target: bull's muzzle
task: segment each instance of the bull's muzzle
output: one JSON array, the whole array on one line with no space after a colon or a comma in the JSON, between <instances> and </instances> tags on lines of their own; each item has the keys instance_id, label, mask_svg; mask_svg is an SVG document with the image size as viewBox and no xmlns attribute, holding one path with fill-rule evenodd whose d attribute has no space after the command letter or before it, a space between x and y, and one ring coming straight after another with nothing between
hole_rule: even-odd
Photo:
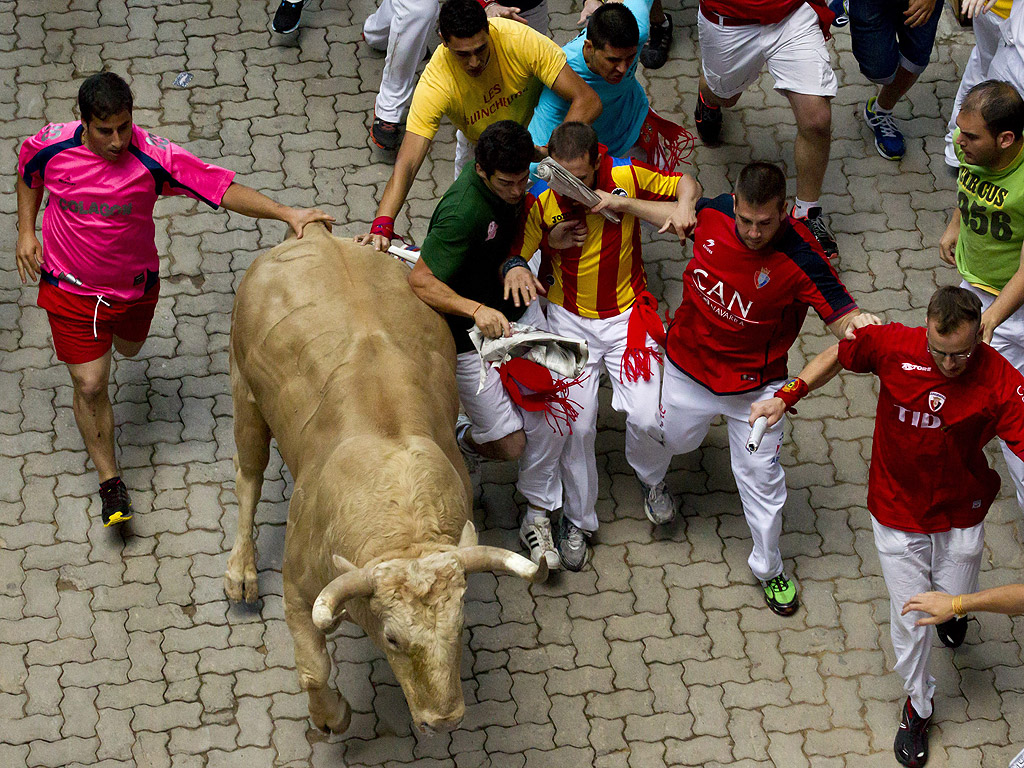
<instances>
[{"instance_id":1,"label":"bull's muzzle","mask_svg":"<svg viewBox=\"0 0 1024 768\"><path fill-rule=\"evenodd\" d=\"M432 735L450 732L458 728L464 717L464 707L461 707L458 715L435 718L429 718L422 720L416 720L415 725L418 732L422 735Z\"/></svg>"}]
</instances>

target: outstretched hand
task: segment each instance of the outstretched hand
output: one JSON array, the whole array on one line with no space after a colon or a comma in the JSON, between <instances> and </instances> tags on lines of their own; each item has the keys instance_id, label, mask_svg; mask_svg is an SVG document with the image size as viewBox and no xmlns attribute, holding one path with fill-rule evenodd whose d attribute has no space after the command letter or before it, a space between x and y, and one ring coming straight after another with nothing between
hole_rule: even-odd
<instances>
[{"instance_id":1,"label":"outstretched hand","mask_svg":"<svg viewBox=\"0 0 1024 768\"><path fill-rule=\"evenodd\" d=\"M948 620L954 616L953 605L953 596L947 593L935 591L931 591L918 594L908 600L902 608L901 615L905 615L912 611L918 611L930 614L930 616L916 621L916 625L921 626L938 624Z\"/></svg>"},{"instance_id":2,"label":"outstretched hand","mask_svg":"<svg viewBox=\"0 0 1024 768\"><path fill-rule=\"evenodd\" d=\"M506 275L504 281L504 297L506 301L511 297L515 306L519 307L523 305L530 306L537 296L546 294L546 290L542 282L534 275L530 269L523 267L513 267Z\"/></svg>"},{"instance_id":3,"label":"outstretched hand","mask_svg":"<svg viewBox=\"0 0 1024 768\"><path fill-rule=\"evenodd\" d=\"M335 221L334 217L319 209L288 208L282 218L292 229L298 238L302 238L304 227L308 224L315 222L323 222L329 231L332 231L332 226Z\"/></svg>"}]
</instances>

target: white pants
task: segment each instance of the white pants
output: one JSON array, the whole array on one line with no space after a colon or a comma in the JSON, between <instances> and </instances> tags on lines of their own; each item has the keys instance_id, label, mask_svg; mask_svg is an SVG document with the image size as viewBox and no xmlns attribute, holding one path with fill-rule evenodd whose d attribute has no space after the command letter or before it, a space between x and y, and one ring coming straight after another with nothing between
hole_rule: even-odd
<instances>
[{"instance_id":1,"label":"white pants","mask_svg":"<svg viewBox=\"0 0 1024 768\"><path fill-rule=\"evenodd\" d=\"M750 393L720 396L714 394L667 362L662 393L664 446L653 482L660 482L665 476L673 455L688 453L701 447L714 417L725 417L729 439L731 465L745 516L752 538L752 550L747 563L757 578L767 581L783 573L783 563L779 544L782 526L782 510L787 498L784 471L779 460L785 417L766 432L758 450L753 455L746 450L746 443L750 432L749 419L751 404L774 396L779 384L775 382Z\"/></svg>"},{"instance_id":2,"label":"white pants","mask_svg":"<svg viewBox=\"0 0 1024 768\"><path fill-rule=\"evenodd\" d=\"M1024 373L1024 306L1009 317L994 330L991 346L1018 370ZM1015 487L1018 504L1021 510L1024 511L1024 462L1013 453L1004 442L1000 440L1003 455ZM995 296L972 286L964 280L960 287L970 290L981 299L983 313L994 302Z\"/></svg>"},{"instance_id":3,"label":"white pants","mask_svg":"<svg viewBox=\"0 0 1024 768\"><path fill-rule=\"evenodd\" d=\"M965 529L953 529L947 532L932 534L909 533L884 526L872 517L875 542L890 600L891 637L896 657L895 671L903 678L905 690L918 714L925 719L931 715L934 680L927 672L932 642L932 626L916 626L915 621L927 615L914 611L901 617L902 606L912 597L921 592L936 590L955 595L977 591L984 541L984 523Z\"/></svg>"},{"instance_id":4,"label":"white pants","mask_svg":"<svg viewBox=\"0 0 1024 768\"><path fill-rule=\"evenodd\" d=\"M598 390L602 368L607 373L612 385L612 408L626 414L625 454L628 462L645 483L653 473L661 453L659 417L660 367L654 362L650 380L631 382L620 377L622 359L626 349L628 321L633 308L615 318L599 319L582 318L552 303L547 308L549 331L570 337L586 339L589 346L589 359L585 370L586 380L569 391L568 395L582 407L561 454L560 465L564 495L563 513L571 523L586 531L597 531L598 519L595 508L598 494L598 478L595 451L598 410ZM647 345L654 348L654 343L648 336Z\"/></svg>"},{"instance_id":5,"label":"white pants","mask_svg":"<svg viewBox=\"0 0 1024 768\"><path fill-rule=\"evenodd\" d=\"M728 99L741 93L758 79L766 64L777 90L833 98L837 92L837 79L831 67L828 50L816 14L808 4L800 6L778 23L765 25L726 26L713 23L701 12L696 13L703 74L710 89L718 97Z\"/></svg>"},{"instance_id":6,"label":"white pants","mask_svg":"<svg viewBox=\"0 0 1024 768\"><path fill-rule=\"evenodd\" d=\"M496 370L488 366L483 389L479 391L481 363L480 356L474 351L459 354L457 358L456 379L463 408L473 425L469 434L477 444L492 442L522 429L525 433L526 445L519 461L519 476L516 487L532 506L549 511L557 510L562 500L562 487L558 466L558 460L568 435L565 429L560 433L549 424L544 413L520 409L512 400L505 389ZM534 302L523 315L519 322L548 330L539 302Z\"/></svg>"},{"instance_id":7,"label":"white pants","mask_svg":"<svg viewBox=\"0 0 1024 768\"><path fill-rule=\"evenodd\" d=\"M976 42L965 68L954 102L945 142L945 159L947 164L958 168L959 164L954 151L952 134L956 127L956 120L963 100L969 90L989 77L988 73L993 59L999 47L1001 27L1008 21L989 11L977 15L973 21L973 27L976 37Z\"/></svg>"},{"instance_id":8,"label":"white pants","mask_svg":"<svg viewBox=\"0 0 1024 768\"><path fill-rule=\"evenodd\" d=\"M379 50L386 49L387 53L379 93L375 102L375 117L394 124L403 121L408 111L414 89L416 68L424 58L429 36L435 27L440 6L437 0L383 0L376 12L367 18L363 26L363 36L370 46Z\"/></svg>"}]
</instances>

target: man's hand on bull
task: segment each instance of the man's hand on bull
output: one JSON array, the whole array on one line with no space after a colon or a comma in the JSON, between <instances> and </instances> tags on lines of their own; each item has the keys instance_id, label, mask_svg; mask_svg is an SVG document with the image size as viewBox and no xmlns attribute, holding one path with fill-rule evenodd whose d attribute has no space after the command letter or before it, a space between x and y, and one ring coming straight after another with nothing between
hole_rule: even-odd
<instances>
[{"instance_id":1,"label":"man's hand on bull","mask_svg":"<svg viewBox=\"0 0 1024 768\"><path fill-rule=\"evenodd\" d=\"M355 242L361 245L371 245L377 250L383 252L387 251L391 244L391 239L380 234L368 233L354 237Z\"/></svg>"},{"instance_id":2,"label":"man's hand on bull","mask_svg":"<svg viewBox=\"0 0 1024 768\"><path fill-rule=\"evenodd\" d=\"M525 260L517 257L522 264L513 264L509 267L508 261L504 270L504 299L507 300L511 297L515 306L519 307L523 305L530 306L539 295L546 295L546 289L542 282L536 277L526 264Z\"/></svg>"},{"instance_id":3,"label":"man's hand on bull","mask_svg":"<svg viewBox=\"0 0 1024 768\"><path fill-rule=\"evenodd\" d=\"M486 337L491 338L507 337L511 336L511 327L509 322L502 312L480 303L471 315L476 325Z\"/></svg>"},{"instance_id":4,"label":"man's hand on bull","mask_svg":"<svg viewBox=\"0 0 1024 768\"><path fill-rule=\"evenodd\" d=\"M329 232L331 231L335 218L329 214L319 209L310 209L294 208L288 207L283 215L283 219L292 229L298 238L302 238L304 227L308 224L315 222L320 222L324 223Z\"/></svg>"}]
</instances>

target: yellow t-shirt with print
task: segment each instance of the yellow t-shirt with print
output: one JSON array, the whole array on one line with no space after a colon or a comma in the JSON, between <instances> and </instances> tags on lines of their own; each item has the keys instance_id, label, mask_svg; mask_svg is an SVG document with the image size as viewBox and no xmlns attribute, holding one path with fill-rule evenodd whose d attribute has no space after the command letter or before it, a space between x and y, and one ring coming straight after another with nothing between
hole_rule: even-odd
<instances>
[{"instance_id":1,"label":"yellow t-shirt with print","mask_svg":"<svg viewBox=\"0 0 1024 768\"><path fill-rule=\"evenodd\" d=\"M484 71L477 77L469 76L446 46L442 45L436 49L415 88L407 123L407 131L432 140L444 115L474 143L486 127L501 120L512 120L526 127L529 122L543 86L551 87L566 62L566 54L553 41L520 22L499 18L489 19L490 56Z\"/></svg>"}]
</instances>

